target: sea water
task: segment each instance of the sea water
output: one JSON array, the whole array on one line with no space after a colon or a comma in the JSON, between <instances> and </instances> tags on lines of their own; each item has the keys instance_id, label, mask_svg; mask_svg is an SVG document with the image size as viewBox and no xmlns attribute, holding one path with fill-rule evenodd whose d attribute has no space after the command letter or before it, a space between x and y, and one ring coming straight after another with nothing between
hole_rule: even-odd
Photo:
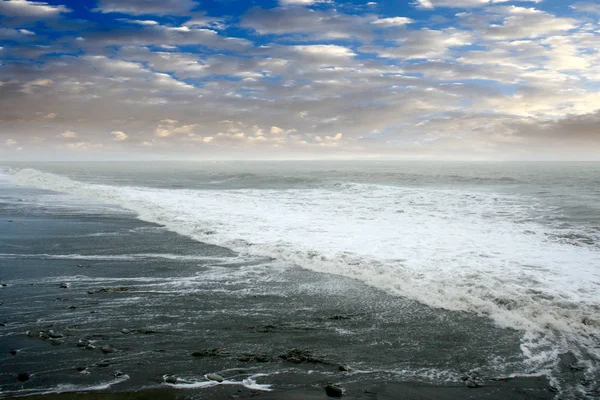
<instances>
[{"instance_id":1,"label":"sea water","mask_svg":"<svg viewBox=\"0 0 600 400\"><path fill-rule=\"evenodd\" d=\"M394 374L399 379L426 379L442 383L474 369L489 376L546 374L562 396L598 396L600 339L600 163L444 163L373 161L299 162L110 163L26 163L6 166L0 174L2 214L43 230L30 245L15 224L5 228L0 244L0 263L8 288L35 283L56 285L64 281L90 288L127 284L136 290L104 306L120 318L130 318L142 304L144 324L156 326L156 319L165 317L156 304L176 296L186 296L172 321L162 321L162 330L189 337L189 319L200 298L212 300L200 319L212 314L208 327L222 333L231 321L213 315L226 310L242 320L258 318L259 331L280 330L278 339L229 334L228 350L247 342L246 352L313 346L341 362L358 363L367 373ZM82 314L73 311L54 314L51 321L37 315L26 323L82 324ZM31 262L42 260L54 272L52 277L35 270ZM317 324L339 312L350 322ZM261 367L256 374L275 373L280 367ZM48 229L47 218L62 216L61 222ZM262 297L252 305L238 304L253 296ZM87 330L99 322L86 314ZM90 265L73 272L72 263ZM27 273L13 271L20 262ZM39 314L48 303L40 298ZM298 311L306 314L305 320L297 320ZM391 348L397 355L388 359ZM403 333L393 334L400 325Z\"/></svg>"}]
</instances>

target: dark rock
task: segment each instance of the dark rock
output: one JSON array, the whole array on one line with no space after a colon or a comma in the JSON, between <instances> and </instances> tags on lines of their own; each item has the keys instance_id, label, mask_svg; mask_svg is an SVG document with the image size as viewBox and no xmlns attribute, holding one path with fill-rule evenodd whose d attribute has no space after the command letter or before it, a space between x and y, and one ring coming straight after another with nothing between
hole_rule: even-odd
<instances>
[{"instance_id":1,"label":"dark rock","mask_svg":"<svg viewBox=\"0 0 600 400\"><path fill-rule=\"evenodd\" d=\"M347 320L352 318L352 316L348 315L334 315L328 318L331 320Z\"/></svg>"},{"instance_id":2,"label":"dark rock","mask_svg":"<svg viewBox=\"0 0 600 400\"><path fill-rule=\"evenodd\" d=\"M195 357L223 357L227 355L227 353L221 349L219 348L206 348L208 349L204 349L193 352L191 355Z\"/></svg>"},{"instance_id":3,"label":"dark rock","mask_svg":"<svg viewBox=\"0 0 600 400\"><path fill-rule=\"evenodd\" d=\"M113 376L116 378L117 378L121 377L125 375L124 373L120 371L116 371Z\"/></svg>"},{"instance_id":4,"label":"dark rock","mask_svg":"<svg viewBox=\"0 0 600 400\"><path fill-rule=\"evenodd\" d=\"M10 352L9 353L12 355L16 355L18 351L19 350L12 349L8 351Z\"/></svg>"},{"instance_id":5,"label":"dark rock","mask_svg":"<svg viewBox=\"0 0 600 400\"><path fill-rule=\"evenodd\" d=\"M327 395L327 396L332 397L342 397L342 396L344 392L342 388L338 386L334 385L328 385L325 387L325 391Z\"/></svg>"},{"instance_id":6,"label":"dark rock","mask_svg":"<svg viewBox=\"0 0 600 400\"><path fill-rule=\"evenodd\" d=\"M219 382L223 382L223 377L215 373L210 373L206 375L206 378L210 380Z\"/></svg>"},{"instance_id":7,"label":"dark rock","mask_svg":"<svg viewBox=\"0 0 600 400\"><path fill-rule=\"evenodd\" d=\"M9 285L5 283L1 283L0 286L2 287L6 287Z\"/></svg>"},{"instance_id":8,"label":"dark rock","mask_svg":"<svg viewBox=\"0 0 600 400\"><path fill-rule=\"evenodd\" d=\"M50 343L55 346L60 345L64 343L62 340L58 339L50 339Z\"/></svg>"},{"instance_id":9,"label":"dark rock","mask_svg":"<svg viewBox=\"0 0 600 400\"><path fill-rule=\"evenodd\" d=\"M46 340L50 339L50 337L47 332L42 331L39 333L39 337L44 340Z\"/></svg>"},{"instance_id":10,"label":"dark rock","mask_svg":"<svg viewBox=\"0 0 600 400\"><path fill-rule=\"evenodd\" d=\"M110 366L111 361L109 360L104 360L100 361L100 362L96 364L96 366L101 367L106 367Z\"/></svg>"},{"instance_id":11,"label":"dark rock","mask_svg":"<svg viewBox=\"0 0 600 400\"><path fill-rule=\"evenodd\" d=\"M77 367L77 371L81 372L82 371L86 370L88 368L84 367L80 366L81 367Z\"/></svg>"},{"instance_id":12,"label":"dark rock","mask_svg":"<svg viewBox=\"0 0 600 400\"><path fill-rule=\"evenodd\" d=\"M66 282L61 282L63 283L60 283L59 287L61 288L65 288L65 289L70 287L70 284Z\"/></svg>"},{"instance_id":13,"label":"dark rock","mask_svg":"<svg viewBox=\"0 0 600 400\"><path fill-rule=\"evenodd\" d=\"M470 378L465 381L465 385L469 388L477 388L481 386L481 385L474 381L474 380Z\"/></svg>"},{"instance_id":14,"label":"dark rock","mask_svg":"<svg viewBox=\"0 0 600 400\"><path fill-rule=\"evenodd\" d=\"M17 380L21 382L25 382L29 380L30 378L30 374L25 372L24 372L17 374Z\"/></svg>"},{"instance_id":15,"label":"dark rock","mask_svg":"<svg viewBox=\"0 0 600 400\"><path fill-rule=\"evenodd\" d=\"M291 349L282 354L278 355L282 359L294 363L321 363L326 364L327 362L320 358L314 356L312 350L300 349Z\"/></svg>"},{"instance_id":16,"label":"dark rock","mask_svg":"<svg viewBox=\"0 0 600 400\"><path fill-rule=\"evenodd\" d=\"M68 309L73 310L77 309L78 307L74 305L72 305L68 307Z\"/></svg>"},{"instance_id":17,"label":"dark rock","mask_svg":"<svg viewBox=\"0 0 600 400\"><path fill-rule=\"evenodd\" d=\"M135 330L135 333L142 334L147 334L145 335L154 334L158 334L162 332L160 332L155 330L147 329L139 329Z\"/></svg>"},{"instance_id":18,"label":"dark rock","mask_svg":"<svg viewBox=\"0 0 600 400\"><path fill-rule=\"evenodd\" d=\"M96 348L96 346L90 343L88 343L85 347L85 349L90 350L95 350Z\"/></svg>"},{"instance_id":19,"label":"dark rock","mask_svg":"<svg viewBox=\"0 0 600 400\"><path fill-rule=\"evenodd\" d=\"M110 346L103 346L101 349L102 352L106 354L112 353L115 352L115 349Z\"/></svg>"},{"instance_id":20,"label":"dark rock","mask_svg":"<svg viewBox=\"0 0 600 400\"><path fill-rule=\"evenodd\" d=\"M168 375L170 376L166 376L164 380L167 383L173 384L177 383L177 377L172 375Z\"/></svg>"},{"instance_id":21,"label":"dark rock","mask_svg":"<svg viewBox=\"0 0 600 400\"><path fill-rule=\"evenodd\" d=\"M348 372L353 370L350 366L346 365L339 365L338 368L339 372L340 371Z\"/></svg>"},{"instance_id":22,"label":"dark rock","mask_svg":"<svg viewBox=\"0 0 600 400\"><path fill-rule=\"evenodd\" d=\"M65 336L61 333L53 330L49 330L47 333L49 337L55 339L62 338Z\"/></svg>"},{"instance_id":23,"label":"dark rock","mask_svg":"<svg viewBox=\"0 0 600 400\"><path fill-rule=\"evenodd\" d=\"M122 330L121 328L121 333L123 334L127 334L131 333L131 330L124 328Z\"/></svg>"},{"instance_id":24,"label":"dark rock","mask_svg":"<svg viewBox=\"0 0 600 400\"><path fill-rule=\"evenodd\" d=\"M264 354L247 354L238 358L238 361L243 362L253 362L264 363L273 361L273 359L271 356Z\"/></svg>"},{"instance_id":25,"label":"dark rock","mask_svg":"<svg viewBox=\"0 0 600 400\"><path fill-rule=\"evenodd\" d=\"M88 340L86 339L80 339L77 344L77 347L86 347L92 343Z\"/></svg>"}]
</instances>

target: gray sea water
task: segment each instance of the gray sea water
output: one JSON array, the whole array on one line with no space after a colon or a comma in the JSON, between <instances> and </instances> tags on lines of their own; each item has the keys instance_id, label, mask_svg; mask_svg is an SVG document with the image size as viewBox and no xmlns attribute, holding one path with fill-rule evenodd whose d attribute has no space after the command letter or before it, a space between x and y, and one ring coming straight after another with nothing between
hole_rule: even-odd
<instances>
[{"instance_id":1,"label":"gray sea water","mask_svg":"<svg viewBox=\"0 0 600 400\"><path fill-rule=\"evenodd\" d=\"M0 169L0 283L0 397L43 392L109 388L123 390L163 385L167 374L179 377L175 386L200 388L212 384L203 376L218 371L228 383L264 390L294 386L300 378L311 381L422 381L440 384L459 382L464 374L483 380L509 376L547 375L559 399L600 397L600 163L467 163L311 161L307 162L103 163L25 163L6 165ZM29 372L31 379L21 384L14 377L20 372ZM340 375L337 365L350 365L353 370ZM302 354L301 364L289 354Z\"/></svg>"}]
</instances>

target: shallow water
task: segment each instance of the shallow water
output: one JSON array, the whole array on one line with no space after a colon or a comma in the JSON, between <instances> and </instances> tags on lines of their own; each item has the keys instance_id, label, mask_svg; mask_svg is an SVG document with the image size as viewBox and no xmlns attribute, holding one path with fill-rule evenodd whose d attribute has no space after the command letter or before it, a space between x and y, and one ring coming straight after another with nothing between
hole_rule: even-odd
<instances>
[{"instance_id":1,"label":"shallow water","mask_svg":"<svg viewBox=\"0 0 600 400\"><path fill-rule=\"evenodd\" d=\"M232 373L232 381L269 385L269 376L291 369L337 377L337 364L352 364L351 379L427 380L435 383L455 381L468 372L490 377L547 373L563 398L597 395L600 273L599 164L504 164L340 163L286 163L126 164L41 164L4 171L2 182L1 280L9 285L0 291L7 322L2 331L2 346L22 349L15 355L4 356L2 372L9 393L18 388L12 375L17 365L41 368L27 385L40 390L51 382L83 386L110 383L117 368L129 378L118 377L118 387L145 387L165 374L175 374L191 383L207 372L244 368L244 374ZM324 363L292 364L278 357L291 348L310 349ZM47 330L52 326L66 335L65 343L55 346L37 338L22 338L25 330ZM116 353L76 348L77 341L98 336L97 346L111 344ZM195 358L189 353L202 348L223 348L223 356ZM73 368L99 362L110 357L109 367L89 367L82 375ZM270 362L248 361L246 354L261 355ZM39 362L39 355L57 361L50 366ZM70 283L68 290L59 287L61 281Z\"/></svg>"}]
</instances>

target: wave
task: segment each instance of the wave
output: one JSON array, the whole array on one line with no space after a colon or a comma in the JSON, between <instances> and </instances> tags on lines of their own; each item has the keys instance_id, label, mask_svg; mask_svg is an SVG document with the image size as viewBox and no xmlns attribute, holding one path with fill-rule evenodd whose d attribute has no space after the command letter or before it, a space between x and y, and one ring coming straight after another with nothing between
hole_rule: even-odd
<instances>
[{"instance_id":1,"label":"wave","mask_svg":"<svg viewBox=\"0 0 600 400\"><path fill-rule=\"evenodd\" d=\"M309 188L211 190L165 189L88 184L31 169L25 169L14 173L19 183L39 188L70 193L114 204L137 213L140 219L162 225L170 230L203 242L227 247L247 255L277 258L312 270L354 278L392 294L407 297L433 307L472 312L492 318L499 326L568 337L567 341L578 341L592 349L600 332L600 274L600 252L594 246L574 246L554 238L561 233L533 218L532 214L543 215L543 206L533 198L472 191L443 190L349 183ZM536 345L533 341L524 345L529 349Z\"/></svg>"}]
</instances>

